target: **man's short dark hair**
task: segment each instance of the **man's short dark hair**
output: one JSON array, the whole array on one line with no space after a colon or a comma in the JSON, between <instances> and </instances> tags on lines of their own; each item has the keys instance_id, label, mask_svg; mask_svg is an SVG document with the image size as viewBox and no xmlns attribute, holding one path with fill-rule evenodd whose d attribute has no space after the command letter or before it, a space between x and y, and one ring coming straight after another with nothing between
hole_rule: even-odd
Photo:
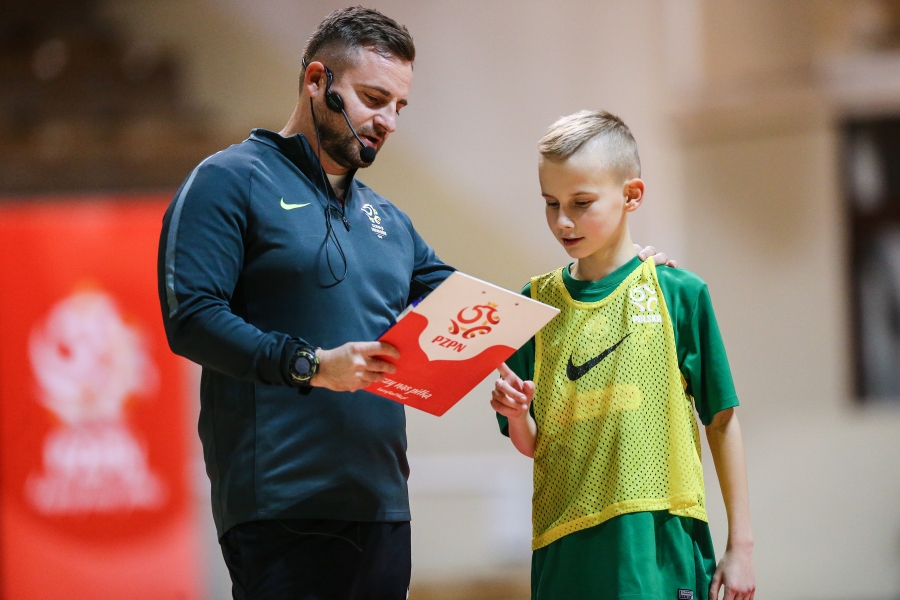
<instances>
[{"instance_id":1,"label":"man's short dark hair","mask_svg":"<svg viewBox=\"0 0 900 600\"><path fill-rule=\"evenodd\" d=\"M336 73L344 69L357 51L363 49L370 49L384 56L412 63L415 58L415 48L412 37L406 27L399 24L392 19L373 9L358 6L335 10L322 21L309 38L303 52L304 63L308 64L315 60L329 61L327 65Z\"/></svg>"}]
</instances>

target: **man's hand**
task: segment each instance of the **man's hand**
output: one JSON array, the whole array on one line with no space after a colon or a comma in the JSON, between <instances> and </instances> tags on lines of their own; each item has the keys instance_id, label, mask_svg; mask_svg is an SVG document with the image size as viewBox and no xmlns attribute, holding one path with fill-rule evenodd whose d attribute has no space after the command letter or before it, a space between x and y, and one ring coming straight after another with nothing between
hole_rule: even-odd
<instances>
[{"instance_id":1,"label":"man's hand","mask_svg":"<svg viewBox=\"0 0 900 600\"><path fill-rule=\"evenodd\" d=\"M393 345L377 342L350 342L330 350L319 349L316 354L319 360L319 370L310 382L312 386L325 388L335 391L355 391L366 387L373 382L382 381L385 375L396 372L396 366L379 357L399 358L399 352Z\"/></svg>"},{"instance_id":2,"label":"man's hand","mask_svg":"<svg viewBox=\"0 0 900 600\"><path fill-rule=\"evenodd\" d=\"M633 245L639 257L642 261L652 256L656 265L664 265L675 268L677 267L677 263L674 259L670 259L664 252L659 252L652 246L648 246L644 248L637 244Z\"/></svg>"},{"instance_id":3,"label":"man's hand","mask_svg":"<svg viewBox=\"0 0 900 600\"><path fill-rule=\"evenodd\" d=\"M523 418L528 415L530 405L533 399L535 389L533 381L523 381L503 362L498 369L501 376L495 383L495 387L492 393L491 406L495 411L511 420Z\"/></svg>"},{"instance_id":4,"label":"man's hand","mask_svg":"<svg viewBox=\"0 0 900 600\"><path fill-rule=\"evenodd\" d=\"M756 586L751 549L738 549L728 548L718 565L710 586L709 595L709 600L719 600L720 588L724 586L724 600L754 600Z\"/></svg>"}]
</instances>

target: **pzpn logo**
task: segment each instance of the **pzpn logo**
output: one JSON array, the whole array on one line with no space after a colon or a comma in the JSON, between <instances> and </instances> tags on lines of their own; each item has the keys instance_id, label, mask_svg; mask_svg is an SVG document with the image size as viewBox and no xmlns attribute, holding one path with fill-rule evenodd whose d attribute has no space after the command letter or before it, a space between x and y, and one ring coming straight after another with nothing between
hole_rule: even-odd
<instances>
[{"instance_id":1,"label":"pzpn logo","mask_svg":"<svg viewBox=\"0 0 900 600\"><path fill-rule=\"evenodd\" d=\"M500 320L497 310L497 305L489 302L485 305L476 305L471 308L465 308L459 311L455 320L451 318L451 324L448 330L453 335L460 335L464 339L470 339L477 335L483 335L489 333L493 327L490 326L499 324Z\"/></svg>"},{"instance_id":2,"label":"pzpn logo","mask_svg":"<svg viewBox=\"0 0 900 600\"><path fill-rule=\"evenodd\" d=\"M451 323L448 329L450 334L466 340L472 339L477 335L484 335L490 333L493 326L499 324L500 320L496 304L489 302L485 304L461 309L455 319L451 319ZM439 335L433 339L432 343L461 352L466 348L466 344L452 338Z\"/></svg>"}]
</instances>

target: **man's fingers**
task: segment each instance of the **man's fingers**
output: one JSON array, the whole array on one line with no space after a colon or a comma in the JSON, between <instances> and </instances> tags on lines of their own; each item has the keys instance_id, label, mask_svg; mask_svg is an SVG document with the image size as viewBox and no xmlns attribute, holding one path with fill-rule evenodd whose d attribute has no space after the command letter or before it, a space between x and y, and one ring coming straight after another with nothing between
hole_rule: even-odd
<instances>
[{"instance_id":1,"label":"man's fingers","mask_svg":"<svg viewBox=\"0 0 900 600\"><path fill-rule=\"evenodd\" d=\"M638 244L633 244L636 251L640 259L643 260L653 257L655 265L665 265L674 268L678 266L677 261L670 259L666 253L659 251L653 246L642 247Z\"/></svg>"},{"instance_id":2,"label":"man's fingers","mask_svg":"<svg viewBox=\"0 0 900 600\"><path fill-rule=\"evenodd\" d=\"M362 384L358 389L365 387L372 383L379 382L384 380L384 374L379 372L369 371L363 373L359 378Z\"/></svg>"},{"instance_id":3,"label":"man's fingers","mask_svg":"<svg viewBox=\"0 0 900 600\"><path fill-rule=\"evenodd\" d=\"M365 367L366 371L391 374L396 372L397 368L394 364L379 358L366 357L365 362Z\"/></svg>"},{"instance_id":4,"label":"man's fingers","mask_svg":"<svg viewBox=\"0 0 900 600\"><path fill-rule=\"evenodd\" d=\"M354 349L356 352L365 356L383 356L391 358L399 358L400 354L396 347L384 342L377 341L373 342L359 342L354 345Z\"/></svg>"},{"instance_id":5,"label":"man's fingers","mask_svg":"<svg viewBox=\"0 0 900 600\"><path fill-rule=\"evenodd\" d=\"M655 247L651 246L647 246L639 250L638 253L641 260L646 260L647 258L655 255L657 251L656 251Z\"/></svg>"}]
</instances>

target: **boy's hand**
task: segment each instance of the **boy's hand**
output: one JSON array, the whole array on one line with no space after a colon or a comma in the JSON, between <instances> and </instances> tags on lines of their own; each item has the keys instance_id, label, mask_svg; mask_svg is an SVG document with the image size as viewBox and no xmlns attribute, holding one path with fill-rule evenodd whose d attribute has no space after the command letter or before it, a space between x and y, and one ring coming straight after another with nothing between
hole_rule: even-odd
<instances>
[{"instance_id":1,"label":"boy's hand","mask_svg":"<svg viewBox=\"0 0 900 600\"><path fill-rule=\"evenodd\" d=\"M659 252L652 246L648 246L643 248L638 244L634 244L634 247L639 256L642 261L652 257L656 265L664 265L675 268L677 267L677 263L674 259L670 259L664 252Z\"/></svg>"},{"instance_id":2,"label":"boy's hand","mask_svg":"<svg viewBox=\"0 0 900 600\"><path fill-rule=\"evenodd\" d=\"M709 593L709 600L718 600L720 588L724 586L724 600L753 600L755 595L755 579L751 550L727 549L718 566L712 580Z\"/></svg>"},{"instance_id":3,"label":"boy's hand","mask_svg":"<svg viewBox=\"0 0 900 600\"><path fill-rule=\"evenodd\" d=\"M498 369L501 375L495 384L495 388L492 393L491 406L498 413L512 420L527 417L534 394L535 389L533 381L523 381L503 362Z\"/></svg>"}]
</instances>

